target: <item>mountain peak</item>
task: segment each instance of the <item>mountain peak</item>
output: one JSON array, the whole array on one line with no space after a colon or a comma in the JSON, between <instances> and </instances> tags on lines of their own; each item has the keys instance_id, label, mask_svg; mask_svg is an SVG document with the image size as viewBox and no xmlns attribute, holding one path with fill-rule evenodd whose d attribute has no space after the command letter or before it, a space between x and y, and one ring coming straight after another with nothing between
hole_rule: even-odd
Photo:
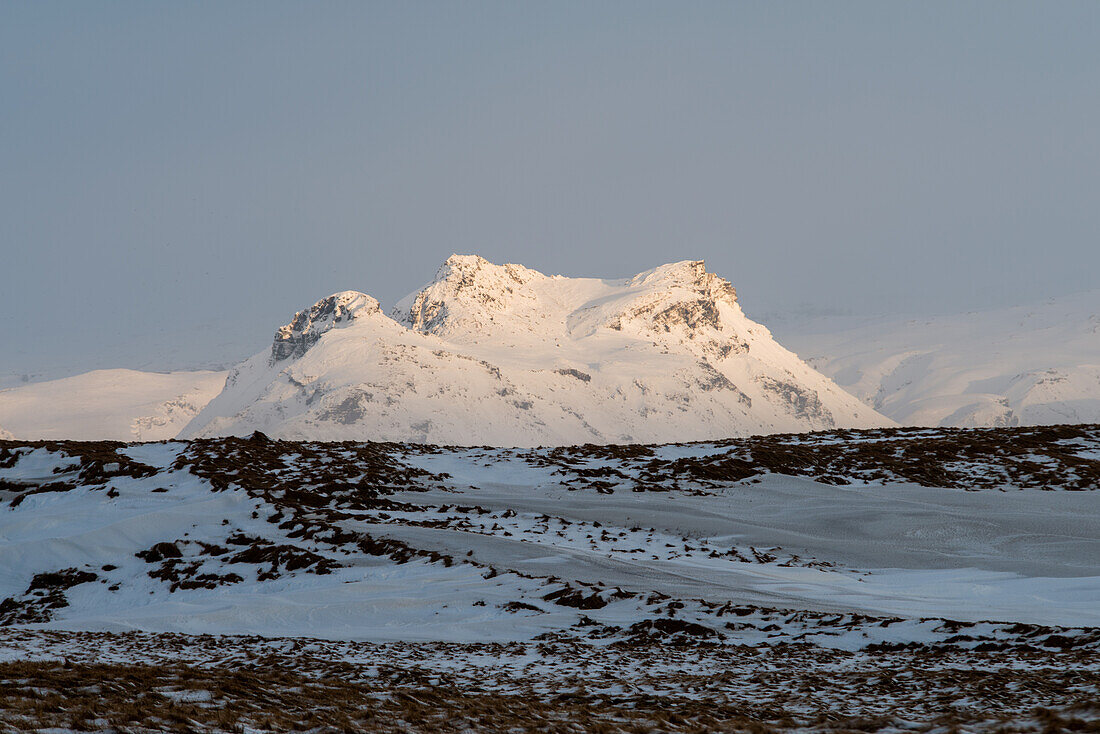
<instances>
[{"instance_id":1,"label":"mountain peak","mask_svg":"<svg viewBox=\"0 0 1100 734\"><path fill-rule=\"evenodd\" d=\"M416 331L427 333L436 333L445 328L452 330L457 327L456 321L463 322L463 329L492 322L495 314L520 312L533 305L533 295L526 287L534 281L547 279L546 275L517 264L496 265L479 256L453 254L440 267L433 282L399 302L391 314L399 322Z\"/></svg>"},{"instance_id":2,"label":"mountain peak","mask_svg":"<svg viewBox=\"0 0 1100 734\"><path fill-rule=\"evenodd\" d=\"M433 283L451 283L458 289L467 288L475 284L492 287L510 281L517 284L524 284L535 278L546 278L543 274L520 265L512 263L497 265L478 255L467 255L451 254L439 269Z\"/></svg>"},{"instance_id":3,"label":"mountain peak","mask_svg":"<svg viewBox=\"0 0 1100 734\"><path fill-rule=\"evenodd\" d=\"M702 260L684 260L620 279L549 276L516 264L497 265L475 255L455 255L447 258L431 283L396 304L393 321L381 314L376 300L354 290L335 294L304 310L277 332L272 349L241 364L227 380L225 390L183 431L185 436L264 433L281 438L388 440L473 445L533 445L698 440L761 433L886 425L890 423L776 343L767 330L743 315L730 282L708 272Z\"/></svg>"},{"instance_id":4,"label":"mountain peak","mask_svg":"<svg viewBox=\"0 0 1100 734\"><path fill-rule=\"evenodd\" d=\"M681 288L690 290L702 296L716 300L724 299L730 302L736 301L736 292L730 282L714 274L707 271L703 260L686 260L666 264L639 274L632 279L632 285L663 286L669 288Z\"/></svg>"},{"instance_id":5,"label":"mountain peak","mask_svg":"<svg viewBox=\"0 0 1100 734\"><path fill-rule=\"evenodd\" d=\"M348 290L336 293L318 301L309 309L297 312L291 322L279 328L276 332L270 354L270 364L302 356L326 332L333 328L344 326L359 318L381 312L380 304L376 299L360 292Z\"/></svg>"},{"instance_id":6,"label":"mountain peak","mask_svg":"<svg viewBox=\"0 0 1100 734\"><path fill-rule=\"evenodd\" d=\"M493 265L487 259L475 254L462 254L454 253L446 259L437 272L437 280L440 280L447 273L453 270L475 270L488 265Z\"/></svg>"}]
</instances>

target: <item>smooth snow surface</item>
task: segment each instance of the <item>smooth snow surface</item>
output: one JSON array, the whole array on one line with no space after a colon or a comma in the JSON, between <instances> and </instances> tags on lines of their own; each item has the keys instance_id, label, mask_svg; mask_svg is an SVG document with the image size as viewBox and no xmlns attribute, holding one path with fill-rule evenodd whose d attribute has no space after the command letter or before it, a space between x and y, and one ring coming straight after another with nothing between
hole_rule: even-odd
<instances>
[{"instance_id":1,"label":"smooth snow surface","mask_svg":"<svg viewBox=\"0 0 1100 734\"><path fill-rule=\"evenodd\" d=\"M904 425L969 427L1100 422L1100 289L1031 306L896 322L883 321L843 328L826 320L809 320L782 329L785 342L807 361L869 406Z\"/></svg>"},{"instance_id":2,"label":"smooth snow surface","mask_svg":"<svg viewBox=\"0 0 1100 734\"><path fill-rule=\"evenodd\" d=\"M373 298L349 290L323 299L277 331L273 347L234 368L223 391L179 434L182 438L249 434L256 430L287 439L408 441L439 444L516 446L673 441L891 424L775 342L766 328L745 318L729 283L705 271L703 262L677 262L621 280L548 276L518 265L494 265L477 256L449 257L432 283L401 301L388 318Z\"/></svg>"},{"instance_id":3,"label":"smooth snow surface","mask_svg":"<svg viewBox=\"0 0 1100 734\"><path fill-rule=\"evenodd\" d=\"M141 441L156 441L174 437L224 386L226 373L213 371L188 371L156 373L123 369L95 370L67 378L32 383L0 390L0 438Z\"/></svg>"}]
</instances>

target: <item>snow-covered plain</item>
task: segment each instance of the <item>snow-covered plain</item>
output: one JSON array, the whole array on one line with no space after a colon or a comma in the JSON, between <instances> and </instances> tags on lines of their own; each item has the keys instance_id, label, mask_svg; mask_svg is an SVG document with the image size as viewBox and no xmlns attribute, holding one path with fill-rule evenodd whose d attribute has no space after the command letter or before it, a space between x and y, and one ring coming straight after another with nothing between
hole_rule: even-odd
<instances>
[{"instance_id":1,"label":"snow-covered plain","mask_svg":"<svg viewBox=\"0 0 1100 734\"><path fill-rule=\"evenodd\" d=\"M974 645L1011 623L1079 628L1100 628L1100 493L1014 489L1008 482L976 492L921 485L896 475L869 482L853 468L845 478L822 462L818 477L785 475L779 463L721 479L721 466L738 466L745 444L702 444L633 449L623 455L577 450L442 449L364 444L307 444L236 440L86 448L79 444L5 449L0 520L0 598L8 598L6 620L73 629L255 634L374 640L510 641L589 624L620 632L672 616L742 643L801 638L848 649L876 642L936 641L945 618L969 624ZM1095 472L1096 432L1070 438L1046 437L1024 470L1042 473L1052 461L1059 476ZM916 451L943 436L884 432L862 440L893 452ZM806 454L805 439L780 437L751 450ZM977 478L992 476L999 459L992 454L963 468ZM842 436L820 444L847 450ZM68 605L52 607L56 586ZM916 457L923 472L935 461Z\"/></svg>"},{"instance_id":2,"label":"snow-covered plain","mask_svg":"<svg viewBox=\"0 0 1100 734\"><path fill-rule=\"evenodd\" d=\"M880 320L856 325L845 319L808 319L781 324L776 329L787 346L869 406L904 425L962 427L1100 422L1100 289L1028 306L902 321Z\"/></svg>"},{"instance_id":3,"label":"snow-covered plain","mask_svg":"<svg viewBox=\"0 0 1100 734\"><path fill-rule=\"evenodd\" d=\"M890 421L862 404L774 341L766 328L744 317L731 284L706 271L702 262L676 262L620 280L550 276L514 264L495 265L477 256L451 256L433 282L399 302L389 318L371 296L349 290L323 299L278 330L272 347L233 369L223 391L180 433L180 437L247 435L256 429L281 438L315 440L387 440L459 445L522 446L691 440L778 432L892 425Z\"/></svg>"},{"instance_id":4,"label":"snow-covered plain","mask_svg":"<svg viewBox=\"0 0 1100 734\"><path fill-rule=\"evenodd\" d=\"M398 444L281 442L263 436L134 444L62 442L0 442L0 729L59 731L325 731L329 730L442 731L592 730L615 731L1052 731L1085 729L1100 718L1100 492L1100 425L981 430L892 429L771 436L701 443L513 449Z\"/></svg>"},{"instance_id":5,"label":"snow-covered plain","mask_svg":"<svg viewBox=\"0 0 1100 734\"><path fill-rule=\"evenodd\" d=\"M224 387L226 372L208 371L185 371L158 373L124 369L94 370L70 377L19 385L0 390L0 438L141 441L152 441L172 438Z\"/></svg>"}]
</instances>

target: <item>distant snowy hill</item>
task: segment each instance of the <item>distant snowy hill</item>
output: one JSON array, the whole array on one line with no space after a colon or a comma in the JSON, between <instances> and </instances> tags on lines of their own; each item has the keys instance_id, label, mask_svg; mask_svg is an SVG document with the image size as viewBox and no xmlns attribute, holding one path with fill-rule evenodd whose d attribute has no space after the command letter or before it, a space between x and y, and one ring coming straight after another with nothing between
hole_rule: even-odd
<instances>
[{"instance_id":1,"label":"distant snowy hill","mask_svg":"<svg viewBox=\"0 0 1100 734\"><path fill-rule=\"evenodd\" d=\"M98 370L67 378L33 383L0 390L0 438L147 441L173 438L224 386L226 372L186 371L166 373L154 373L123 369Z\"/></svg>"},{"instance_id":2,"label":"distant snowy hill","mask_svg":"<svg viewBox=\"0 0 1100 734\"><path fill-rule=\"evenodd\" d=\"M433 282L399 302L389 318L369 295L346 290L321 300L278 330L272 347L233 369L223 390L179 435L183 437L246 435L258 430L280 438L385 440L460 445L490 444L519 446L688 440L845 427L876 427L892 423L838 387L773 340L768 330L744 317L731 284L706 271L702 262L676 262L621 280L548 276L515 264L495 265L479 257L454 255L444 263Z\"/></svg>"},{"instance_id":3,"label":"distant snowy hill","mask_svg":"<svg viewBox=\"0 0 1100 734\"><path fill-rule=\"evenodd\" d=\"M906 321L869 323L853 328L830 327L827 320L807 321L784 330L784 341L807 361L872 408L905 425L971 427L1100 422L1100 289L1031 306Z\"/></svg>"}]
</instances>

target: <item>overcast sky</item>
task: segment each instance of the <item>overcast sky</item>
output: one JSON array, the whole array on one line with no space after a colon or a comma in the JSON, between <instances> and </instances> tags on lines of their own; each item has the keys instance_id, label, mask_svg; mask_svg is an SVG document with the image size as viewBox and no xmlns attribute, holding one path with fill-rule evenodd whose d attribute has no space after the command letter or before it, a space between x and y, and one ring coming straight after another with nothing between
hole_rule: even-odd
<instances>
[{"instance_id":1,"label":"overcast sky","mask_svg":"<svg viewBox=\"0 0 1100 734\"><path fill-rule=\"evenodd\" d=\"M1017 304L1095 287L1100 257L1100 2L786 2L460 2L322 3L0 2L0 370L199 364L258 352L293 312L334 291L356 288L387 305L427 281L451 251L568 275L625 276L667 261L698 257L733 282L750 317L799 308L866 314L924 314Z\"/></svg>"}]
</instances>

